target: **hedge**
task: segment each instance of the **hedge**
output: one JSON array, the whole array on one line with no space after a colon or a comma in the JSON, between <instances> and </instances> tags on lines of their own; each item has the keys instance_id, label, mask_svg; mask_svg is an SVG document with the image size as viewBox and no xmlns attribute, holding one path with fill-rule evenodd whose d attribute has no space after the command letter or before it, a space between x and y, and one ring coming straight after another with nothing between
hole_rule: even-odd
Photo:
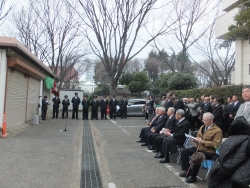
<instances>
[{"instance_id":1,"label":"hedge","mask_svg":"<svg viewBox=\"0 0 250 188\"><path fill-rule=\"evenodd\" d=\"M212 95L216 98L223 98L226 105L227 101L227 99L229 96L236 95L238 96L240 101L243 102L245 101L242 98L242 91L243 85L233 85L231 86L226 86L207 88L198 89L180 90L171 90L170 93L175 94L179 97L177 98L192 98L196 99L199 98L200 100L200 96L204 95L208 96Z\"/></svg>"}]
</instances>

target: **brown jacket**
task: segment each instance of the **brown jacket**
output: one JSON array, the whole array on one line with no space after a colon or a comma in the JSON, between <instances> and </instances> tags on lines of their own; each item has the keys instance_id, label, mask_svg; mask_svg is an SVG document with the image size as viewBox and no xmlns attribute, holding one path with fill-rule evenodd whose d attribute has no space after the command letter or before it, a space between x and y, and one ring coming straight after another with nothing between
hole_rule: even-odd
<instances>
[{"instance_id":1,"label":"brown jacket","mask_svg":"<svg viewBox=\"0 0 250 188\"><path fill-rule=\"evenodd\" d=\"M197 137L198 137L202 138L204 143L202 144L200 144L199 149L201 151L203 151L211 153L215 153L216 149L214 148L218 148L221 144L223 136L223 134L220 128L215 124L213 124L213 126L208 129L208 130L204 132L205 125L204 127L204 125L200 127L199 132L198 130Z\"/></svg>"}]
</instances>

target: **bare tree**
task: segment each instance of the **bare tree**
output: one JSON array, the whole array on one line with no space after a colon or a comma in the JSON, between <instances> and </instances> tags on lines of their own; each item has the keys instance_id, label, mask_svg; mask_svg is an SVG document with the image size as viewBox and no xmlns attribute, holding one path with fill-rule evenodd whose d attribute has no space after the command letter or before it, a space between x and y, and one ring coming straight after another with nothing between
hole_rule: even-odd
<instances>
[{"instance_id":1,"label":"bare tree","mask_svg":"<svg viewBox=\"0 0 250 188\"><path fill-rule=\"evenodd\" d=\"M7 0L1 0L0 3L0 26L2 25L5 20L7 16L13 8L14 7L14 3L9 1L8 2L8 6L5 4L7 4Z\"/></svg>"},{"instance_id":2,"label":"bare tree","mask_svg":"<svg viewBox=\"0 0 250 188\"><path fill-rule=\"evenodd\" d=\"M85 61L84 59L87 54L86 48L84 45L83 36L80 34L79 29L81 23L77 19L78 17L71 7L61 0L30 0L28 8L24 7L14 15L13 20L14 26L17 31L15 34L19 40L21 40L25 46L29 48L32 52L44 62L48 64L52 71L60 77L60 83L59 88L70 80L79 80L73 73L72 78L68 78L65 80L65 75L69 75L68 73L73 67L77 69L78 78L89 68L89 61Z\"/></svg>"},{"instance_id":3,"label":"bare tree","mask_svg":"<svg viewBox=\"0 0 250 188\"><path fill-rule=\"evenodd\" d=\"M180 69L179 71L184 72L187 67L186 57L188 53L189 48L197 42L206 32L210 27L210 26L207 22L208 17L213 10L218 4L218 2L213 0L187 0L183 1L177 0L172 0L172 6L176 8L172 16L174 18L178 18L174 25L171 26L175 29L173 33L175 41L169 44L170 48L174 51L176 50L172 49L178 47L181 52ZM173 73L175 68L170 63L166 62ZM158 45L155 43L157 49L160 51Z\"/></svg>"},{"instance_id":4,"label":"bare tree","mask_svg":"<svg viewBox=\"0 0 250 188\"><path fill-rule=\"evenodd\" d=\"M168 19L171 15L172 8L164 9L166 17L161 27L159 21L156 27L152 24L154 18L151 14L153 10L157 9L157 13L160 13L160 9L162 5L157 6L156 4L157 0L135 0L131 1L125 0L117 0L113 1L109 0L78 0L82 9L85 14L83 16L80 9L78 12L86 26L86 28L82 28L84 34L87 38L94 54L100 58L108 74L110 81L110 88L111 94L116 94L116 89L118 81L125 66L128 62L138 54L151 42L157 37L170 31L170 27L174 22L170 23ZM148 32L152 29L155 32ZM136 42L140 40L142 44Z\"/></svg>"},{"instance_id":5,"label":"bare tree","mask_svg":"<svg viewBox=\"0 0 250 188\"><path fill-rule=\"evenodd\" d=\"M134 59L133 59L127 62L127 63L124 67L123 72L131 72L129 73L135 72L139 72L143 70L144 68L144 61L145 60L136 58Z\"/></svg>"},{"instance_id":6,"label":"bare tree","mask_svg":"<svg viewBox=\"0 0 250 188\"><path fill-rule=\"evenodd\" d=\"M96 64L95 69L95 74L94 78L96 85L100 85L99 84L103 85L107 87L109 87L110 80L108 76L108 74L102 62L100 62Z\"/></svg>"},{"instance_id":7,"label":"bare tree","mask_svg":"<svg viewBox=\"0 0 250 188\"><path fill-rule=\"evenodd\" d=\"M206 75L211 79L212 83L211 85L219 86L222 85L226 85L230 83L230 75L235 63L235 51L232 45L232 44L223 47L221 46L222 40L216 39L215 40L215 18L213 22L211 26L211 27L203 37L195 44L195 48L198 55L200 55L205 58L206 65L203 64L205 63L200 63L195 60L190 56L194 63L202 73ZM216 18L219 14L218 10L215 17Z\"/></svg>"}]
</instances>

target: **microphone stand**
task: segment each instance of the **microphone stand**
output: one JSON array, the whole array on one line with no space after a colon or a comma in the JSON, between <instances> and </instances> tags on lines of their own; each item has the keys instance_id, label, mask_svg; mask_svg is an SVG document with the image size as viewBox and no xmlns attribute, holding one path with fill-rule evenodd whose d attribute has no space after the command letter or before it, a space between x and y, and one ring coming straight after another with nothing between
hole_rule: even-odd
<instances>
[{"instance_id":1,"label":"microphone stand","mask_svg":"<svg viewBox=\"0 0 250 188\"><path fill-rule=\"evenodd\" d=\"M66 115L65 128L64 130L58 130L58 132L66 132L70 133L70 131L66 129L67 122L68 116L68 111L67 109Z\"/></svg>"}]
</instances>

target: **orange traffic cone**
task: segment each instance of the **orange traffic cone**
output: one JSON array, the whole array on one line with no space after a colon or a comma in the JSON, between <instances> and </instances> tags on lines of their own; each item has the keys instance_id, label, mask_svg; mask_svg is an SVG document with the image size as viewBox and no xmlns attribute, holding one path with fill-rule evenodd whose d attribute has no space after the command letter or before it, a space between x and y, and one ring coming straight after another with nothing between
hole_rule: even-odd
<instances>
[{"instance_id":1,"label":"orange traffic cone","mask_svg":"<svg viewBox=\"0 0 250 188\"><path fill-rule=\"evenodd\" d=\"M3 119L2 132L2 136L3 138L7 137L6 128L7 130L6 123L6 113L4 113Z\"/></svg>"}]
</instances>

